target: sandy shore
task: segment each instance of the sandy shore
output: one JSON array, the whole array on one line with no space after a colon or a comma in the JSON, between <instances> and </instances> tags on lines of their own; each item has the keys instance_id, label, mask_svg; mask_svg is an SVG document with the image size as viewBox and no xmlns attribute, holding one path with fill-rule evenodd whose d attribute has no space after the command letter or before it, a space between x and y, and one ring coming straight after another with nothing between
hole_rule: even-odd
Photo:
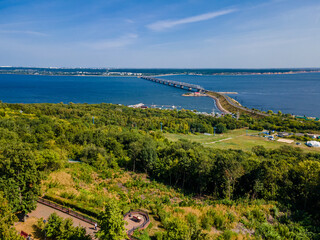
<instances>
[{"instance_id":1,"label":"sandy shore","mask_svg":"<svg viewBox=\"0 0 320 240\"><path fill-rule=\"evenodd\" d=\"M230 114L230 112L224 109L221 105L219 99L214 96L210 95L206 95L209 97L213 98L215 101L217 107L222 113L226 114Z\"/></svg>"}]
</instances>

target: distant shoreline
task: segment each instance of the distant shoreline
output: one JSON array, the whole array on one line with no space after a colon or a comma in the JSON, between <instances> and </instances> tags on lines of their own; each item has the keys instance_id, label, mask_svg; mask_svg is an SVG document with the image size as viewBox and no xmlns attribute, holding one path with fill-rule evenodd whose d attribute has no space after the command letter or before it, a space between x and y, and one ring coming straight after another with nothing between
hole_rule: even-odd
<instances>
[{"instance_id":1,"label":"distant shoreline","mask_svg":"<svg viewBox=\"0 0 320 240\"><path fill-rule=\"evenodd\" d=\"M253 73L255 72L249 73L251 72L243 73L229 73L231 72L223 73L203 74L184 74L187 75L193 76L191 75L198 76L216 76L214 75L223 76L238 76L242 75L246 76L251 75L285 75L298 74L315 73L320 73L320 70L316 70L318 71L298 71L280 72L269 72ZM184 75L182 74L174 74L177 75Z\"/></svg>"},{"instance_id":2,"label":"distant shoreline","mask_svg":"<svg viewBox=\"0 0 320 240\"><path fill-rule=\"evenodd\" d=\"M300 72L286 72L280 73L282 72L271 73L273 72L267 73L234 73L236 74L230 73L224 73L204 74L187 74L183 73L179 74L169 74L153 75L149 75L154 77L175 76L179 75L194 76L242 76L269 75L288 75L301 74L320 73L320 71L302 71ZM39 74L19 73L4 73L0 72L0 75L16 75L37 76L68 76L73 77L71 76L78 77L134 77L136 78L140 76L134 75L110 75L84 74L86 75L80 74Z\"/></svg>"},{"instance_id":3,"label":"distant shoreline","mask_svg":"<svg viewBox=\"0 0 320 240\"><path fill-rule=\"evenodd\" d=\"M7 67L0 67L0 74L26 75L45 76L86 76L91 77L95 76L104 77L134 77L147 76L160 77L181 75L194 76L236 76L275 75L302 74L313 73L320 73L320 69L315 68L295 69L172 69L172 73L169 69L158 70L160 69L111 69L113 70L105 69L62 69L39 68Z\"/></svg>"}]
</instances>

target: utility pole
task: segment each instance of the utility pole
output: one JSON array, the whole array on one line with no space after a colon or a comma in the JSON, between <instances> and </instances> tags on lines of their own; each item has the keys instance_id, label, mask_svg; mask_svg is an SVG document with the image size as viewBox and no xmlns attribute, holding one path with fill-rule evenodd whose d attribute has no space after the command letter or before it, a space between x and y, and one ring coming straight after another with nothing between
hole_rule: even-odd
<instances>
[{"instance_id":1,"label":"utility pole","mask_svg":"<svg viewBox=\"0 0 320 240\"><path fill-rule=\"evenodd\" d=\"M161 127L161 133L162 131L162 127L163 123L162 122L160 123Z\"/></svg>"}]
</instances>

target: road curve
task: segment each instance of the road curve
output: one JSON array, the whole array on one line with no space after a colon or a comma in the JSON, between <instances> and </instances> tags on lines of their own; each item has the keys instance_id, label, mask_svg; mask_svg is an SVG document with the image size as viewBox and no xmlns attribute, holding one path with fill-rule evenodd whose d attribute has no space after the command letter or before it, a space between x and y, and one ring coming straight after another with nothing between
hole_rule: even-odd
<instances>
[{"instance_id":1,"label":"road curve","mask_svg":"<svg viewBox=\"0 0 320 240\"><path fill-rule=\"evenodd\" d=\"M234 107L243 111L247 112L261 116L265 117L269 116L268 114L257 111L240 106L231 101L229 97L223 94L220 94L216 92L210 91L206 91L206 93L210 92L213 93L218 94L224 97L229 104ZM215 99L218 109L224 113L230 113L230 112L226 110L222 107L218 98L212 95L208 94L207 95L210 97L214 99Z\"/></svg>"}]
</instances>

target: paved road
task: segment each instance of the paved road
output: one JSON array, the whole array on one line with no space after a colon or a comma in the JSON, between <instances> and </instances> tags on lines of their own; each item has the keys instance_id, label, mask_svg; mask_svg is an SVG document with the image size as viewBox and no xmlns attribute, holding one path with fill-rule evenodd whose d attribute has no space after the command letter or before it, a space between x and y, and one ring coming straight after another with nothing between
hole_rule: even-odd
<instances>
[{"instance_id":1,"label":"paved road","mask_svg":"<svg viewBox=\"0 0 320 240\"><path fill-rule=\"evenodd\" d=\"M229 104L238 109L258 115L266 117L267 116L269 116L269 114L264 113L243 107L244 106L240 106L231 101L231 98L223 94L219 94L222 95L224 97ZM219 110L223 112L228 114L229 112L222 107L218 98L212 95L208 94L206 94L210 97L215 99L216 103L217 106ZM207 93L211 93L209 92L215 93L215 92L207 90Z\"/></svg>"},{"instance_id":2,"label":"paved road","mask_svg":"<svg viewBox=\"0 0 320 240\"><path fill-rule=\"evenodd\" d=\"M56 213L59 216L65 219L67 218L71 218L73 220L73 224L75 227L80 226L85 228L87 233L94 237L96 230L94 230L94 226L93 225L83 221L79 219L69 215L56 209L43 204L38 202L35 210L28 214L29 216L26 221L25 223L18 223L18 225L22 225L17 228L18 231L24 230L22 231L27 231L28 233L32 233L32 225L36 223L37 219L43 218L47 220L52 213ZM128 214L124 219L127 223L125 226L127 232L131 229L138 227L145 223L147 221L146 217L138 212L132 212L132 214L130 218ZM133 217L133 216L142 218L140 222L135 221ZM28 229L24 229L27 227L28 225Z\"/></svg>"},{"instance_id":3,"label":"paved road","mask_svg":"<svg viewBox=\"0 0 320 240\"><path fill-rule=\"evenodd\" d=\"M50 215L55 212L58 215L63 218L70 218L73 220L73 224L75 227L80 226L85 228L87 233L93 236L96 231L94 230L94 226L90 224L79 219L73 217L67 214L55 209L48 206L44 205L40 203L37 203L37 207L34 211L29 214L27 214L31 217L41 218L42 217L47 220Z\"/></svg>"}]
</instances>

